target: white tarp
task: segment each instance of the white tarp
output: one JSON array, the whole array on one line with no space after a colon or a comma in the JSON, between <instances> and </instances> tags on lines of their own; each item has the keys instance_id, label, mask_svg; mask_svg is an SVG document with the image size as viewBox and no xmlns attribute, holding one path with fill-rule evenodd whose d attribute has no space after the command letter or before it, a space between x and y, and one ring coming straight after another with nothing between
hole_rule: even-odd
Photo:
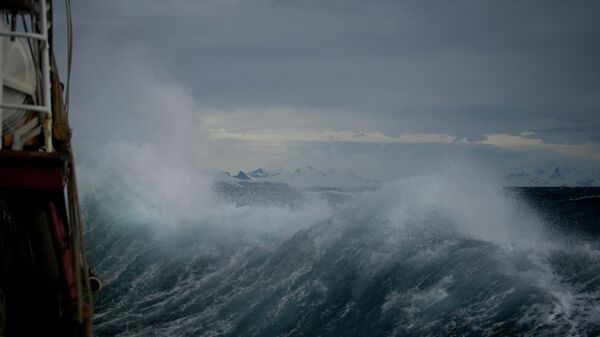
<instances>
[{"instance_id":1,"label":"white tarp","mask_svg":"<svg viewBox=\"0 0 600 337\"><path fill-rule=\"evenodd\" d=\"M3 92L2 99L3 103L21 104L25 102L28 97L35 97L36 85L36 75L35 66L26 40L22 38L16 38L12 42L10 37L1 37L3 45L3 52L0 56L3 60L0 64L3 64L3 75L2 88ZM3 118L2 128L3 133L9 131L13 131L25 122L26 116L26 111L13 109L3 109ZM3 31L9 31L10 27L0 18L1 27Z\"/></svg>"}]
</instances>

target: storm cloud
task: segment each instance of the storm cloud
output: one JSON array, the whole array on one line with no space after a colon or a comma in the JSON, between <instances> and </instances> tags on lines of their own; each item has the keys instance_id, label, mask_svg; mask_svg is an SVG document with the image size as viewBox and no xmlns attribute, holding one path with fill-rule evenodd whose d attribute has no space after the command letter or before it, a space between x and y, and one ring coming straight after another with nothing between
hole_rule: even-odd
<instances>
[{"instance_id":1,"label":"storm cloud","mask_svg":"<svg viewBox=\"0 0 600 337\"><path fill-rule=\"evenodd\" d=\"M153 75L146 79L185 88L186 109L195 110L200 120L198 127L219 165L239 167L279 161L318 161L318 154L327 152L333 141L346 150L335 158L346 166L349 152L368 161L376 142L398 150L397 155L406 155L405 147L414 143L400 140L424 138L425 154L435 155L449 146L505 161L505 150L516 164L524 151L546 158L572 156L598 166L600 133L600 3L593 1L397 1L311 0L135 1L106 0L74 2L76 71L74 75L73 94L99 95L94 88L104 85L119 86L118 79L111 82L111 63L122 72L129 67L113 55L130 55ZM83 99L75 99L83 113L74 126L88 133L93 108ZM125 102L111 110L135 109L135 103ZM103 79L102 83L94 82L93 66ZM233 158L222 153L236 153Z\"/></svg>"}]
</instances>

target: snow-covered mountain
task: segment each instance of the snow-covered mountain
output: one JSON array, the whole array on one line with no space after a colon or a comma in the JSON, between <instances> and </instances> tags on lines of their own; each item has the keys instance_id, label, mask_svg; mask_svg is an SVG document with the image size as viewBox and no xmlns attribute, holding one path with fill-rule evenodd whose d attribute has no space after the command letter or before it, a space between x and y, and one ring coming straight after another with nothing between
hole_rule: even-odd
<instances>
[{"instance_id":1,"label":"snow-covered mountain","mask_svg":"<svg viewBox=\"0 0 600 337\"><path fill-rule=\"evenodd\" d=\"M248 172L240 171L237 175L233 176L226 172L222 173L220 179L226 182L232 183L239 180L258 182L285 183L295 187L375 187L381 184L378 180L365 179L352 172L339 172L332 169L317 169L312 166L306 166L304 167L288 170L280 168L267 169L263 168L256 169Z\"/></svg>"},{"instance_id":2,"label":"snow-covered mountain","mask_svg":"<svg viewBox=\"0 0 600 337\"><path fill-rule=\"evenodd\" d=\"M507 185L512 186L570 186L577 187L600 186L600 169L587 169L555 164L540 166L534 168L528 169L519 168L514 170L506 176Z\"/></svg>"},{"instance_id":3,"label":"snow-covered mountain","mask_svg":"<svg viewBox=\"0 0 600 337\"><path fill-rule=\"evenodd\" d=\"M242 171L238 171L240 172L236 175L232 177L235 178L242 180L250 180L252 179L249 175Z\"/></svg>"},{"instance_id":4,"label":"snow-covered mountain","mask_svg":"<svg viewBox=\"0 0 600 337\"><path fill-rule=\"evenodd\" d=\"M274 168L260 168L250 171L240 171L234 175L224 172L219 173L217 180L232 184L236 184L242 181L253 182L285 183L293 187L305 188L310 187L320 187L351 188L356 187L365 188L381 186L381 181L363 178L353 172L342 172L331 169L318 169L312 166L306 166L292 169ZM553 163L527 168L516 168L506 175L505 186L534 186L538 187L551 186L568 186L577 187L600 186L600 168L586 168Z\"/></svg>"},{"instance_id":5,"label":"snow-covered mountain","mask_svg":"<svg viewBox=\"0 0 600 337\"><path fill-rule=\"evenodd\" d=\"M257 169L248 173L247 175L251 177L256 179L265 178L271 176L276 176L280 174L280 172L278 171L274 171L268 172L264 169L262 168L258 168L260 169Z\"/></svg>"}]
</instances>

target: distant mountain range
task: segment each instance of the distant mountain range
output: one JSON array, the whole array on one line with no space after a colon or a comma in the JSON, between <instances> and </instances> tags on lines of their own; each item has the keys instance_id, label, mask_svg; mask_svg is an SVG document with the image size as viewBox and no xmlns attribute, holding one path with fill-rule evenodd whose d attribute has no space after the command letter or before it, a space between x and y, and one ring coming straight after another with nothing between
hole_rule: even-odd
<instances>
[{"instance_id":1,"label":"distant mountain range","mask_svg":"<svg viewBox=\"0 0 600 337\"><path fill-rule=\"evenodd\" d=\"M227 172L222 172L220 177L222 181L233 183L237 181L260 182L285 183L295 187L373 187L381 185L381 181L363 178L352 172L339 172L332 169L317 169L312 166L304 166L304 167L288 170L280 168L267 169L265 168L259 168L249 172L241 171L234 175Z\"/></svg>"},{"instance_id":2,"label":"distant mountain range","mask_svg":"<svg viewBox=\"0 0 600 337\"><path fill-rule=\"evenodd\" d=\"M553 164L543 166L539 166L531 169L516 169L506 176L508 186L566 186L581 187L600 186L600 169L585 169L563 165Z\"/></svg>"},{"instance_id":3,"label":"distant mountain range","mask_svg":"<svg viewBox=\"0 0 600 337\"><path fill-rule=\"evenodd\" d=\"M352 172L341 172L331 169L318 169L312 166L306 166L294 169L272 168L260 168L250 171L240 171L234 175L227 172L220 172L217 177L219 181L235 184L241 182L254 182L285 183L293 187L376 187L381 186L382 182L378 180L364 178ZM593 168L589 169L559 164L549 164L528 168L518 168L513 170L505 176L505 186L531 186L535 187L554 186L562 186L583 187L600 186L600 168Z\"/></svg>"}]
</instances>

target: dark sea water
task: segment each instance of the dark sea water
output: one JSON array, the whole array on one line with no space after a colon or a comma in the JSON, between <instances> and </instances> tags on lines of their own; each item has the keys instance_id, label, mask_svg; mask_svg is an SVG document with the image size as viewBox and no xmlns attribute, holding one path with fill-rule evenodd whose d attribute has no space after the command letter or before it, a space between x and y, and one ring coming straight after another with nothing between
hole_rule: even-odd
<instances>
[{"instance_id":1,"label":"dark sea water","mask_svg":"<svg viewBox=\"0 0 600 337\"><path fill-rule=\"evenodd\" d=\"M100 336L562 336L600 336L600 188L496 188L485 184L457 182L439 177L417 177L388 184L376 190L313 189L295 190L283 185L213 186L211 195L184 200L189 206L161 208L161 203L136 190L99 188L82 196L88 228L86 235L90 263L105 281L105 288L96 297L95 335Z\"/></svg>"}]
</instances>

